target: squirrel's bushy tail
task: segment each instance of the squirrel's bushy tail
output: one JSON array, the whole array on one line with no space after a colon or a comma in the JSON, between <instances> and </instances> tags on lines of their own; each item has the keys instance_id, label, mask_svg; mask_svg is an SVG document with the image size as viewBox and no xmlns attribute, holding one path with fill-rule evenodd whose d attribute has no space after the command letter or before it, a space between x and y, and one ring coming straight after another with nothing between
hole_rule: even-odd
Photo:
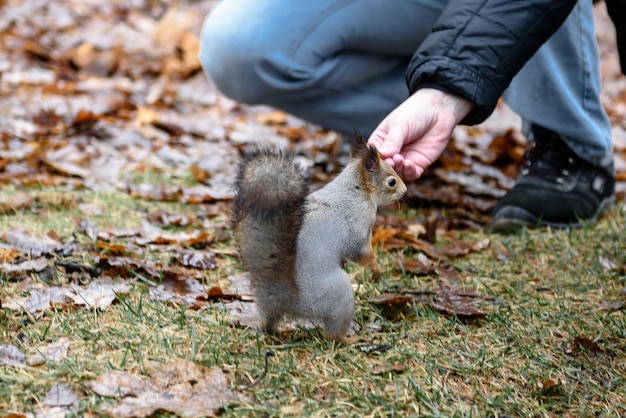
<instances>
[{"instance_id":1,"label":"squirrel's bushy tail","mask_svg":"<svg viewBox=\"0 0 626 418\"><path fill-rule=\"evenodd\" d=\"M308 179L302 167L291 156L286 156L280 152L267 149L260 149L245 155L239 167L238 176L235 183L236 192L235 205L235 217L240 218L249 214L264 215L279 211L283 212L286 206L302 204L308 192Z\"/></svg>"},{"instance_id":2,"label":"squirrel's bushy tail","mask_svg":"<svg viewBox=\"0 0 626 418\"><path fill-rule=\"evenodd\" d=\"M236 194L233 211L233 223L236 240L244 269L250 274L253 287L264 294L261 299L272 300L272 288L277 294L279 289L289 294L289 288L294 286L295 253L296 243L303 217L303 207L308 191L308 179L302 167L291 157L276 151L262 149L246 155L240 164L238 176L235 183ZM290 296L295 297L295 288L294 293Z\"/></svg>"}]
</instances>

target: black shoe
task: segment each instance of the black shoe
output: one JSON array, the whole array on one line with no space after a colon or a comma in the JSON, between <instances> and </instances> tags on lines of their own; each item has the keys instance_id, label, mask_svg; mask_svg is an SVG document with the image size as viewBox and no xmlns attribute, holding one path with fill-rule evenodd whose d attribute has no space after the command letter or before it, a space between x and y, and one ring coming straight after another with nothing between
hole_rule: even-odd
<instances>
[{"instance_id":1,"label":"black shoe","mask_svg":"<svg viewBox=\"0 0 626 418\"><path fill-rule=\"evenodd\" d=\"M499 200L494 209L490 231L495 232L512 232L525 226L530 228L548 226L555 228L579 227L584 223L594 222L603 211L610 207L614 200L615 186L614 163L604 167L594 165L577 156L565 143L559 135L539 127L534 127L535 144L526 156L526 163L516 184L508 193Z\"/></svg>"}]
</instances>

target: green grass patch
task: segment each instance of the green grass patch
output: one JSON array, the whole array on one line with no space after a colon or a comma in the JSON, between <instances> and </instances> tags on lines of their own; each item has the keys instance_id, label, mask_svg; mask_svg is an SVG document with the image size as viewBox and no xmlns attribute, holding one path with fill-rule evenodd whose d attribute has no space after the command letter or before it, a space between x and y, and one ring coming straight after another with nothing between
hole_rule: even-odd
<instances>
[{"instance_id":1,"label":"green grass patch","mask_svg":"<svg viewBox=\"0 0 626 418\"><path fill-rule=\"evenodd\" d=\"M272 350L267 372L257 384L246 391L251 401L221 410L222 416L564 416L624 416L626 412L626 317L617 304L626 302L626 214L623 208L616 208L592 227L568 231L525 231L516 235L490 235L483 232L464 232L450 239L473 242L489 238L489 247L449 261L459 274L453 284L484 296L487 316L469 320L440 314L426 304L414 303L391 314L368 300L388 289L435 289L440 279L434 275L417 276L397 268L399 253L408 260L419 255L412 249L378 254L385 273L380 283L372 283L360 267L349 267L358 284L356 320L366 342L349 345L326 340L319 330L299 329L273 337L253 328L235 327L228 322L229 312L220 301L195 309L150 300L148 283L132 280L130 290L104 310L88 310L78 306L54 307L40 316L2 308L0 312L0 344L13 344L23 353L66 336L71 341L67 358L35 366L17 367L0 365L0 411L29 412L36 410L53 384L63 382L80 396L74 416L83 416L114 400L96 396L87 383L109 369L144 374L148 360L165 363L174 359L187 359L202 365L222 367L235 391L263 375L266 352ZM173 213L195 214L201 207L138 200L121 193L70 191L30 190L39 200L28 208L0 216L0 234L19 225L34 235L55 231L64 238L77 233L72 218L87 218L99 227L138 227L146 214L160 208ZM222 254L217 269L205 272L204 283L223 285L229 275L238 272L239 265L231 255ZM0 274L0 300L4 302L21 294L20 283ZM215 245L227 249L233 242L221 242ZM152 257L147 247L142 256ZM435 246L447 245L444 239Z\"/></svg>"}]
</instances>

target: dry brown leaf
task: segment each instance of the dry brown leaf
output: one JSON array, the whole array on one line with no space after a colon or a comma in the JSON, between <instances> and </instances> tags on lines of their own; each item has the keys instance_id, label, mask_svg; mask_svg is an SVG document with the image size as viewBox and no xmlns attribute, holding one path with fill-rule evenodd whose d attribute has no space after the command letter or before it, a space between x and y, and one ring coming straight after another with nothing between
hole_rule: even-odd
<instances>
[{"instance_id":1,"label":"dry brown leaf","mask_svg":"<svg viewBox=\"0 0 626 418\"><path fill-rule=\"evenodd\" d=\"M153 30L152 34L156 43L166 47L172 51L179 43L181 38L190 28L194 21L195 17L192 10L184 10L174 5L168 8L168 9L159 20Z\"/></svg>"},{"instance_id":2,"label":"dry brown leaf","mask_svg":"<svg viewBox=\"0 0 626 418\"><path fill-rule=\"evenodd\" d=\"M487 314L477 308L479 305L485 302L484 298L473 292L463 292L447 284L447 279L443 277L440 280L440 287L434 290L427 289L423 290L403 289L397 292L391 293L386 293L369 299L369 302L388 308L402 309L406 304L416 302L430 305L436 311L442 314L456 316L463 319L471 319L483 317Z\"/></svg>"},{"instance_id":3,"label":"dry brown leaf","mask_svg":"<svg viewBox=\"0 0 626 418\"><path fill-rule=\"evenodd\" d=\"M425 227L423 224L414 222L413 223L409 223L405 225L405 228L406 232L417 238L421 235L425 234L427 232Z\"/></svg>"},{"instance_id":4,"label":"dry brown leaf","mask_svg":"<svg viewBox=\"0 0 626 418\"><path fill-rule=\"evenodd\" d=\"M287 114L284 112L279 110L275 110L268 113L263 113L256 116L257 121L263 125L283 125L287 123Z\"/></svg>"},{"instance_id":5,"label":"dry brown leaf","mask_svg":"<svg viewBox=\"0 0 626 418\"><path fill-rule=\"evenodd\" d=\"M89 237L92 241L96 241L98 234L97 226L87 219L78 219L71 217L70 219L77 229L80 232L84 234Z\"/></svg>"},{"instance_id":6,"label":"dry brown leaf","mask_svg":"<svg viewBox=\"0 0 626 418\"><path fill-rule=\"evenodd\" d=\"M174 256L174 260L179 264L185 267L189 267L201 270L211 270L216 268L217 266L214 253L210 251L200 250L179 250Z\"/></svg>"},{"instance_id":7,"label":"dry brown leaf","mask_svg":"<svg viewBox=\"0 0 626 418\"><path fill-rule=\"evenodd\" d=\"M470 319L483 317L487 314L476 307L484 301L482 299L459 294L449 291L442 291L437 292L436 297L431 300L430 304L437 312L466 319Z\"/></svg>"},{"instance_id":8,"label":"dry brown leaf","mask_svg":"<svg viewBox=\"0 0 626 418\"><path fill-rule=\"evenodd\" d=\"M403 306L411 303L416 299L414 297L400 294L392 293L385 293L380 295L373 297L368 300L371 303L378 305L399 305Z\"/></svg>"},{"instance_id":9,"label":"dry brown leaf","mask_svg":"<svg viewBox=\"0 0 626 418\"><path fill-rule=\"evenodd\" d=\"M0 197L0 214L9 213L14 213L22 209L28 208L35 202L35 198L29 193L18 193L8 196L4 196Z\"/></svg>"},{"instance_id":10,"label":"dry brown leaf","mask_svg":"<svg viewBox=\"0 0 626 418\"><path fill-rule=\"evenodd\" d=\"M21 368L25 366L24 362L26 357L16 346L10 345L0 345L0 365L12 366Z\"/></svg>"},{"instance_id":11,"label":"dry brown leaf","mask_svg":"<svg viewBox=\"0 0 626 418\"><path fill-rule=\"evenodd\" d=\"M3 301L3 307L14 310L18 310L22 309L28 312L33 313L42 312L48 310L53 305L61 306L71 301L71 292L68 288L52 287L43 287L38 289L36 288L31 289L27 297L17 296Z\"/></svg>"},{"instance_id":12,"label":"dry brown leaf","mask_svg":"<svg viewBox=\"0 0 626 418\"><path fill-rule=\"evenodd\" d=\"M280 135L284 136L290 140L294 142L304 140L309 134L305 127L301 126L278 126L277 131Z\"/></svg>"},{"instance_id":13,"label":"dry brown leaf","mask_svg":"<svg viewBox=\"0 0 626 418\"><path fill-rule=\"evenodd\" d=\"M140 377L124 372L107 372L89 384L93 391L102 396L124 396L116 405L103 407L101 411L118 417L144 417L149 416L160 410L165 411L189 418L213 416L223 407L235 403L248 401L247 396L232 391L222 370L218 367L210 368L184 360L176 360L166 364L147 362L150 377Z\"/></svg>"},{"instance_id":14,"label":"dry brown leaf","mask_svg":"<svg viewBox=\"0 0 626 418\"><path fill-rule=\"evenodd\" d=\"M84 306L91 309L104 309L110 305L116 298L118 294L127 293L130 289L126 282L116 281L109 277L103 277L93 281L85 288L75 285L70 286L71 291L70 295L75 304Z\"/></svg>"},{"instance_id":15,"label":"dry brown leaf","mask_svg":"<svg viewBox=\"0 0 626 418\"><path fill-rule=\"evenodd\" d=\"M47 259L44 257L38 257L38 258L30 260L23 261L18 263L4 263L0 264L0 272L5 272L10 276L14 276L26 273L33 272L39 272L44 270L48 268L49 266Z\"/></svg>"},{"instance_id":16,"label":"dry brown leaf","mask_svg":"<svg viewBox=\"0 0 626 418\"><path fill-rule=\"evenodd\" d=\"M386 228L380 227L375 229L372 236L372 245L381 245L383 244L392 237L396 236L399 232L399 230L395 228Z\"/></svg>"},{"instance_id":17,"label":"dry brown leaf","mask_svg":"<svg viewBox=\"0 0 626 418\"><path fill-rule=\"evenodd\" d=\"M166 61L163 70L164 74L171 75L175 75L185 79L189 77L202 68L198 58L198 54L200 49L200 43L196 35L188 32L180 34L178 41L177 50L178 54L169 56Z\"/></svg>"},{"instance_id":18,"label":"dry brown leaf","mask_svg":"<svg viewBox=\"0 0 626 418\"><path fill-rule=\"evenodd\" d=\"M407 234L403 234L399 234L405 239L410 247L425 254L430 258L434 260L440 260L445 258L445 255L441 253L439 249L436 248L429 243L423 240L419 239L415 239Z\"/></svg>"},{"instance_id":19,"label":"dry brown leaf","mask_svg":"<svg viewBox=\"0 0 626 418\"><path fill-rule=\"evenodd\" d=\"M63 255L70 255L74 249L74 244L63 244L51 233L41 236L33 236L23 228L19 227L15 227L5 232L2 238L6 242L13 248L24 254L34 257L38 257L44 255L58 254Z\"/></svg>"},{"instance_id":20,"label":"dry brown leaf","mask_svg":"<svg viewBox=\"0 0 626 418\"><path fill-rule=\"evenodd\" d=\"M567 385L567 381L561 376L557 376L556 378L548 379L537 383L538 388L540 389L542 393L547 394L551 394L556 392L562 388L563 386Z\"/></svg>"},{"instance_id":21,"label":"dry brown leaf","mask_svg":"<svg viewBox=\"0 0 626 418\"><path fill-rule=\"evenodd\" d=\"M136 119L136 123L140 126L151 125L159 120L159 116L157 112L151 108L142 106L137 108Z\"/></svg>"},{"instance_id":22,"label":"dry brown leaf","mask_svg":"<svg viewBox=\"0 0 626 418\"><path fill-rule=\"evenodd\" d=\"M407 364L397 362L390 365L378 365L373 369L372 374L376 375L380 375L392 373L402 373L406 370Z\"/></svg>"},{"instance_id":23,"label":"dry brown leaf","mask_svg":"<svg viewBox=\"0 0 626 418\"><path fill-rule=\"evenodd\" d=\"M236 293L224 292L221 287L217 286L213 286L207 291L206 295L206 299L210 301L225 300L243 300L241 296Z\"/></svg>"},{"instance_id":24,"label":"dry brown leaf","mask_svg":"<svg viewBox=\"0 0 626 418\"><path fill-rule=\"evenodd\" d=\"M234 275L229 276L228 279L230 283L229 292L237 294L241 296L245 300L252 300L252 293L249 276L243 272L242 274Z\"/></svg>"},{"instance_id":25,"label":"dry brown leaf","mask_svg":"<svg viewBox=\"0 0 626 418\"><path fill-rule=\"evenodd\" d=\"M186 305L191 309L199 309L206 299L207 287L195 279L189 279L179 280L166 277L160 285L149 289L149 296L151 300L157 300L174 304L179 304Z\"/></svg>"},{"instance_id":26,"label":"dry brown leaf","mask_svg":"<svg viewBox=\"0 0 626 418\"><path fill-rule=\"evenodd\" d=\"M70 343L69 338L63 337L56 341L30 350L30 355L28 356L26 361L28 365L33 366L40 365L47 361L58 361L66 358Z\"/></svg>"},{"instance_id":27,"label":"dry brown leaf","mask_svg":"<svg viewBox=\"0 0 626 418\"><path fill-rule=\"evenodd\" d=\"M8 248L2 247L0 245L0 263L5 263L14 264L16 263L12 263L19 258L21 254L20 252L12 248ZM1 270L3 268L1 267L0 267Z\"/></svg>"},{"instance_id":28,"label":"dry brown leaf","mask_svg":"<svg viewBox=\"0 0 626 418\"><path fill-rule=\"evenodd\" d=\"M160 209L156 211L149 214L147 218L151 223L160 227L173 226L187 226L195 222L195 218L192 216L188 216L177 213L169 213Z\"/></svg>"},{"instance_id":29,"label":"dry brown leaf","mask_svg":"<svg viewBox=\"0 0 626 418\"><path fill-rule=\"evenodd\" d=\"M238 301L234 301L223 304L230 312L229 322L234 325L246 328L250 327L253 328L261 328L261 318L255 303L251 302Z\"/></svg>"},{"instance_id":30,"label":"dry brown leaf","mask_svg":"<svg viewBox=\"0 0 626 418\"><path fill-rule=\"evenodd\" d=\"M156 263L128 257L117 257L97 256L95 260L98 268L103 270L102 276L129 278L134 277L138 274L150 279L160 282L167 279L180 280L191 278L201 279L203 273L195 269L191 269L175 266L166 266Z\"/></svg>"},{"instance_id":31,"label":"dry brown leaf","mask_svg":"<svg viewBox=\"0 0 626 418\"><path fill-rule=\"evenodd\" d=\"M604 301L599 304L600 311L616 311L625 310L626 308L626 302L624 301L616 301L614 302Z\"/></svg>"},{"instance_id":32,"label":"dry brown leaf","mask_svg":"<svg viewBox=\"0 0 626 418\"><path fill-rule=\"evenodd\" d=\"M600 353L605 351L598 343L586 337L581 337L579 336L570 341L565 345L564 349L564 353L569 355L576 354L583 352L590 353Z\"/></svg>"},{"instance_id":33,"label":"dry brown leaf","mask_svg":"<svg viewBox=\"0 0 626 418\"><path fill-rule=\"evenodd\" d=\"M78 396L67 386L61 383L55 383L50 389L43 401L43 405L49 407L68 407L74 404L78 401Z\"/></svg>"},{"instance_id":34,"label":"dry brown leaf","mask_svg":"<svg viewBox=\"0 0 626 418\"><path fill-rule=\"evenodd\" d=\"M124 397L130 395L139 395L143 390L144 384L141 378L124 371L110 370L97 378L89 382L89 387L98 395L106 397Z\"/></svg>"}]
</instances>

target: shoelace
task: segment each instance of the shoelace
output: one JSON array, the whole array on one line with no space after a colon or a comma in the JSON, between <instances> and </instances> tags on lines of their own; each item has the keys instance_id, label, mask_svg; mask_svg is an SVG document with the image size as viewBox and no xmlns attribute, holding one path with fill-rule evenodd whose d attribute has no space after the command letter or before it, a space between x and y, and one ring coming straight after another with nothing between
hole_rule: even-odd
<instances>
[{"instance_id":1,"label":"shoelace","mask_svg":"<svg viewBox=\"0 0 626 418\"><path fill-rule=\"evenodd\" d=\"M564 182L563 178L568 176L571 169L576 165L576 159L566 145L560 140L554 137L547 140L536 141L525 157L526 162L521 172L522 177L530 175L554 180L558 183Z\"/></svg>"}]
</instances>

